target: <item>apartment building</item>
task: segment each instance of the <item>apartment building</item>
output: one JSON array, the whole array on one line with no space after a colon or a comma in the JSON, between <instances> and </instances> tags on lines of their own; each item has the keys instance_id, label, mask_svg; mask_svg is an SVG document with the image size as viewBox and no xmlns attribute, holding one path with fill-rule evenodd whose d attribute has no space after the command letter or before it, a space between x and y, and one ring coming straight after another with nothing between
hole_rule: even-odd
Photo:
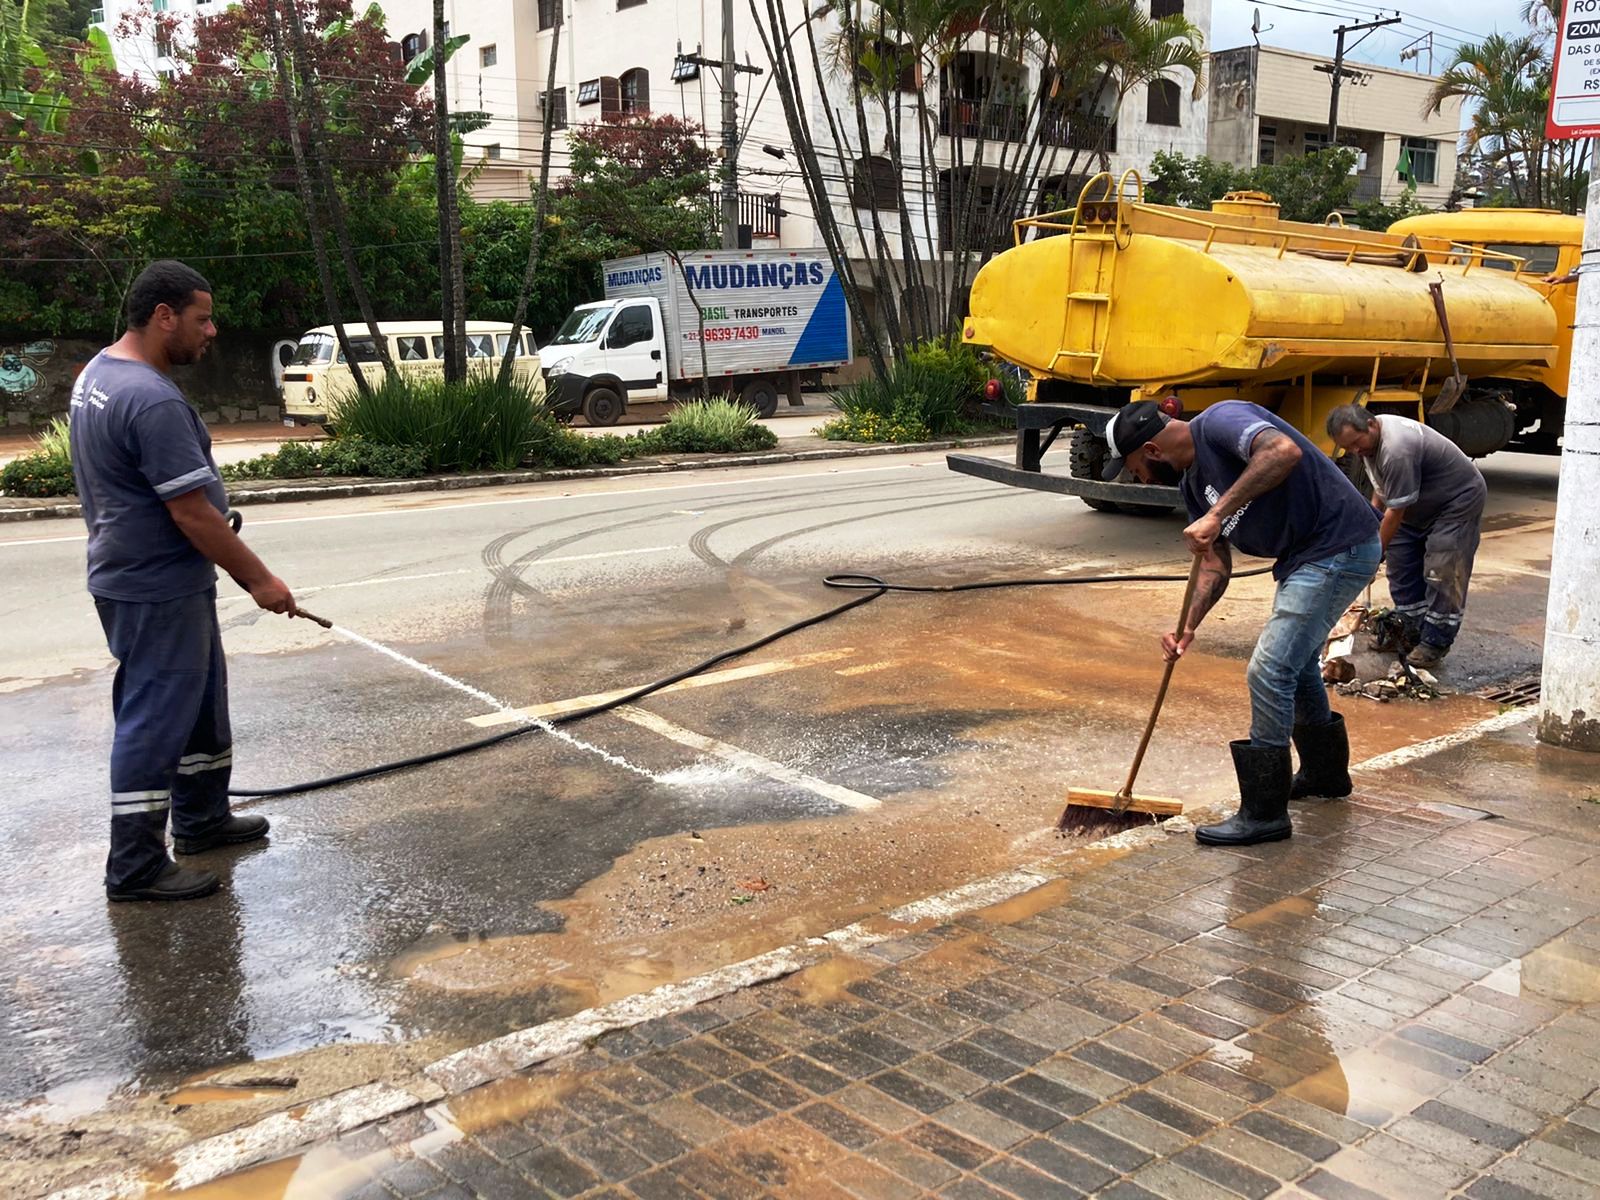
<instances>
[{"instance_id":1,"label":"apartment building","mask_svg":"<svg viewBox=\"0 0 1600 1200\"><path fill-rule=\"evenodd\" d=\"M228 0L102 0L90 13L90 24L101 29L111 41L119 72L152 83L160 76L173 74L180 66L173 52L190 37L194 20L219 13L228 7ZM162 23L153 19L156 14L164 16Z\"/></svg>"},{"instance_id":2,"label":"apartment building","mask_svg":"<svg viewBox=\"0 0 1600 1200\"><path fill-rule=\"evenodd\" d=\"M558 178L567 164L566 129L625 112L672 113L705 126L708 146L720 146L721 95L716 70L683 61L685 54L721 58L722 33L720 0L539 0L510 4L495 0L445 0L450 32L471 37L449 63L452 108L482 110L485 124L465 137L471 161L482 165L475 191L480 197L524 198L539 163L544 84L553 27L562 21L554 101L552 175ZM808 103L835 209L842 215L856 209L868 239L877 219L895 241L899 234L894 190L903 186L914 232L927 254L948 238L950 205L969 187L978 188L980 207L1005 191L997 174L1008 143L1029 135L1029 102L1052 82L1037 63L1005 61L976 48L959 52L939 72L908 71L903 87L922 90L939 123L933 151L937 172L911 168L897 181L882 154L863 153L853 120L845 122L844 145L836 148L826 134L828 110L849 110L848 81L827 76L825 89L808 79ZM741 221L755 243L812 247L819 240L766 53L746 3L733 5L737 57L761 72L739 75ZM1110 169L1146 168L1158 148L1198 155L1207 149L1207 105L1192 98L1192 79L1159 81L1093 113L1056 111L1042 104L1042 140L1064 166L1074 148L1092 145L1107 125ZM408 55L427 47L432 0L389 0L384 7L391 35ZM1081 153L1073 178L1050 176L1012 215L1026 215L1053 197L1072 195L1096 165ZM1212 0L1148 0L1157 15L1180 13L1208 30ZM989 144L983 164L954 162L958 145L970 149L980 133ZM790 38L814 35L821 44L831 33L823 16L807 31L802 7ZM881 149L885 117L868 117L868 141ZM860 250L853 219L846 219L847 236ZM802 66L810 66L804 42L795 43ZM870 193L880 204L875 213L866 200Z\"/></svg>"},{"instance_id":3,"label":"apartment building","mask_svg":"<svg viewBox=\"0 0 1600 1200\"><path fill-rule=\"evenodd\" d=\"M1448 100L1436 115L1424 109L1437 77L1346 60L1340 94L1338 140L1358 150L1356 200L1396 201L1414 181L1418 202L1437 207L1448 199L1455 183L1461 114L1460 100ZM1211 54L1208 155L1246 168L1327 147L1333 60L1268 46L1249 46Z\"/></svg>"}]
</instances>

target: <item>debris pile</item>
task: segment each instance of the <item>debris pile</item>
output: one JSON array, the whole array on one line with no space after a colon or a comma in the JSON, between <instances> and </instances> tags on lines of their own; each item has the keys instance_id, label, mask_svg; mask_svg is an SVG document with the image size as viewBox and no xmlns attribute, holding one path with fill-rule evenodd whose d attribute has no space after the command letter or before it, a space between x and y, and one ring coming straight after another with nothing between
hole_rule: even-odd
<instances>
[{"instance_id":1,"label":"debris pile","mask_svg":"<svg viewBox=\"0 0 1600 1200\"><path fill-rule=\"evenodd\" d=\"M1444 693L1435 675L1411 665L1405 657L1410 648L1407 628L1400 616L1391 609L1372 609L1365 603L1352 605L1331 630L1322 657L1322 679L1343 696L1359 696L1381 702L1403 699L1428 701ZM1359 656L1366 661L1359 662L1356 647L1357 634L1370 633L1370 654Z\"/></svg>"}]
</instances>

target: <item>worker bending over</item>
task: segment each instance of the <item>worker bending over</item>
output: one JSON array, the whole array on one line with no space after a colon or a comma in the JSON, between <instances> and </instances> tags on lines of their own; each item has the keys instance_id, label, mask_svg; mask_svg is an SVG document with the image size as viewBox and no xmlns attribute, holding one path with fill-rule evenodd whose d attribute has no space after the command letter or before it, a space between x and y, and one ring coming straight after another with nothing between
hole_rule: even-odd
<instances>
[{"instance_id":1,"label":"worker bending over","mask_svg":"<svg viewBox=\"0 0 1600 1200\"><path fill-rule=\"evenodd\" d=\"M1434 667L1447 655L1459 631L1488 489L1479 469L1455 444L1431 427L1400 415L1375 415L1357 404L1335 407L1327 419L1327 431L1342 450L1359 455L1373 487L1373 506L1383 514L1380 530L1392 603L1405 625L1404 650L1412 664Z\"/></svg>"},{"instance_id":2,"label":"worker bending over","mask_svg":"<svg viewBox=\"0 0 1600 1200\"><path fill-rule=\"evenodd\" d=\"M1272 610L1250 660L1247 676L1252 712L1250 738L1229 743L1240 788L1240 809L1229 821L1195 829L1199 842L1215 845L1245 845L1288 838L1292 832L1287 802L1298 796L1342 797L1350 794L1349 746L1342 716L1331 711L1321 675L1320 656L1330 629L1374 577L1381 555L1374 512L1331 460L1298 432L1263 408L1237 400L1214 404L1187 422L1167 417L1152 400L1120 408L1105 429L1112 456L1104 475L1110 481L1126 467L1141 482L1179 485L1192 523L1183 532L1190 551L1203 558L1194 596L1180 631L1162 636L1163 651L1169 662L1186 652L1200 624L1225 592L1232 572L1232 546L1256 557L1272 558L1277 585ZM1300 772L1292 775L1291 737L1300 754Z\"/></svg>"}]
</instances>

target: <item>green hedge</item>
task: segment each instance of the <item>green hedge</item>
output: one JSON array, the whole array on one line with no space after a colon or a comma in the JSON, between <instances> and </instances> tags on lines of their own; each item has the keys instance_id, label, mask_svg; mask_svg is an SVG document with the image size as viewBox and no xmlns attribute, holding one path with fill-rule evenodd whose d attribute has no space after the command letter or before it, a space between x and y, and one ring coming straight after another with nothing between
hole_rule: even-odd
<instances>
[{"instance_id":1,"label":"green hedge","mask_svg":"<svg viewBox=\"0 0 1600 1200\"><path fill-rule=\"evenodd\" d=\"M50 427L36 439L36 449L0 468L0 492L15 497L49 497L71 495L74 489L70 452L70 436L68 420L58 417L53 420Z\"/></svg>"},{"instance_id":2,"label":"green hedge","mask_svg":"<svg viewBox=\"0 0 1600 1200\"><path fill-rule=\"evenodd\" d=\"M871 377L837 390L833 399L845 415L825 425L821 433L831 440L906 443L971 432L981 420L980 406L990 370L974 349L952 338L936 338L910 347L891 366L886 380ZM1005 389L1010 399L1018 390L1014 384Z\"/></svg>"}]
</instances>

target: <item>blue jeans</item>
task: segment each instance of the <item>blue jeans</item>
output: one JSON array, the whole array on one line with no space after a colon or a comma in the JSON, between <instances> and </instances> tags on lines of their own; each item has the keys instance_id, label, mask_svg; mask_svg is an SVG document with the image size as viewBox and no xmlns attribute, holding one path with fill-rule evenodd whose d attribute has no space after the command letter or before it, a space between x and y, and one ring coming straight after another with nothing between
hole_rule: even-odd
<instances>
[{"instance_id":1,"label":"blue jeans","mask_svg":"<svg viewBox=\"0 0 1600 1200\"><path fill-rule=\"evenodd\" d=\"M1246 673L1252 706L1251 744L1289 747L1294 725L1321 725L1333 719L1320 669L1320 656L1331 628L1375 577L1382 553L1377 536L1342 553L1298 567L1278 584L1270 617L1257 642Z\"/></svg>"},{"instance_id":2,"label":"blue jeans","mask_svg":"<svg viewBox=\"0 0 1600 1200\"><path fill-rule=\"evenodd\" d=\"M175 836L194 837L227 818L232 756L226 670L213 589L163 602L141 603L96 598L96 606L112 654L118 661L112 692L115 732L111 757L111 843L105 883L111 891L151 882L169 862L165 840L169 811Z\"/></svg>"}]
</instances>

